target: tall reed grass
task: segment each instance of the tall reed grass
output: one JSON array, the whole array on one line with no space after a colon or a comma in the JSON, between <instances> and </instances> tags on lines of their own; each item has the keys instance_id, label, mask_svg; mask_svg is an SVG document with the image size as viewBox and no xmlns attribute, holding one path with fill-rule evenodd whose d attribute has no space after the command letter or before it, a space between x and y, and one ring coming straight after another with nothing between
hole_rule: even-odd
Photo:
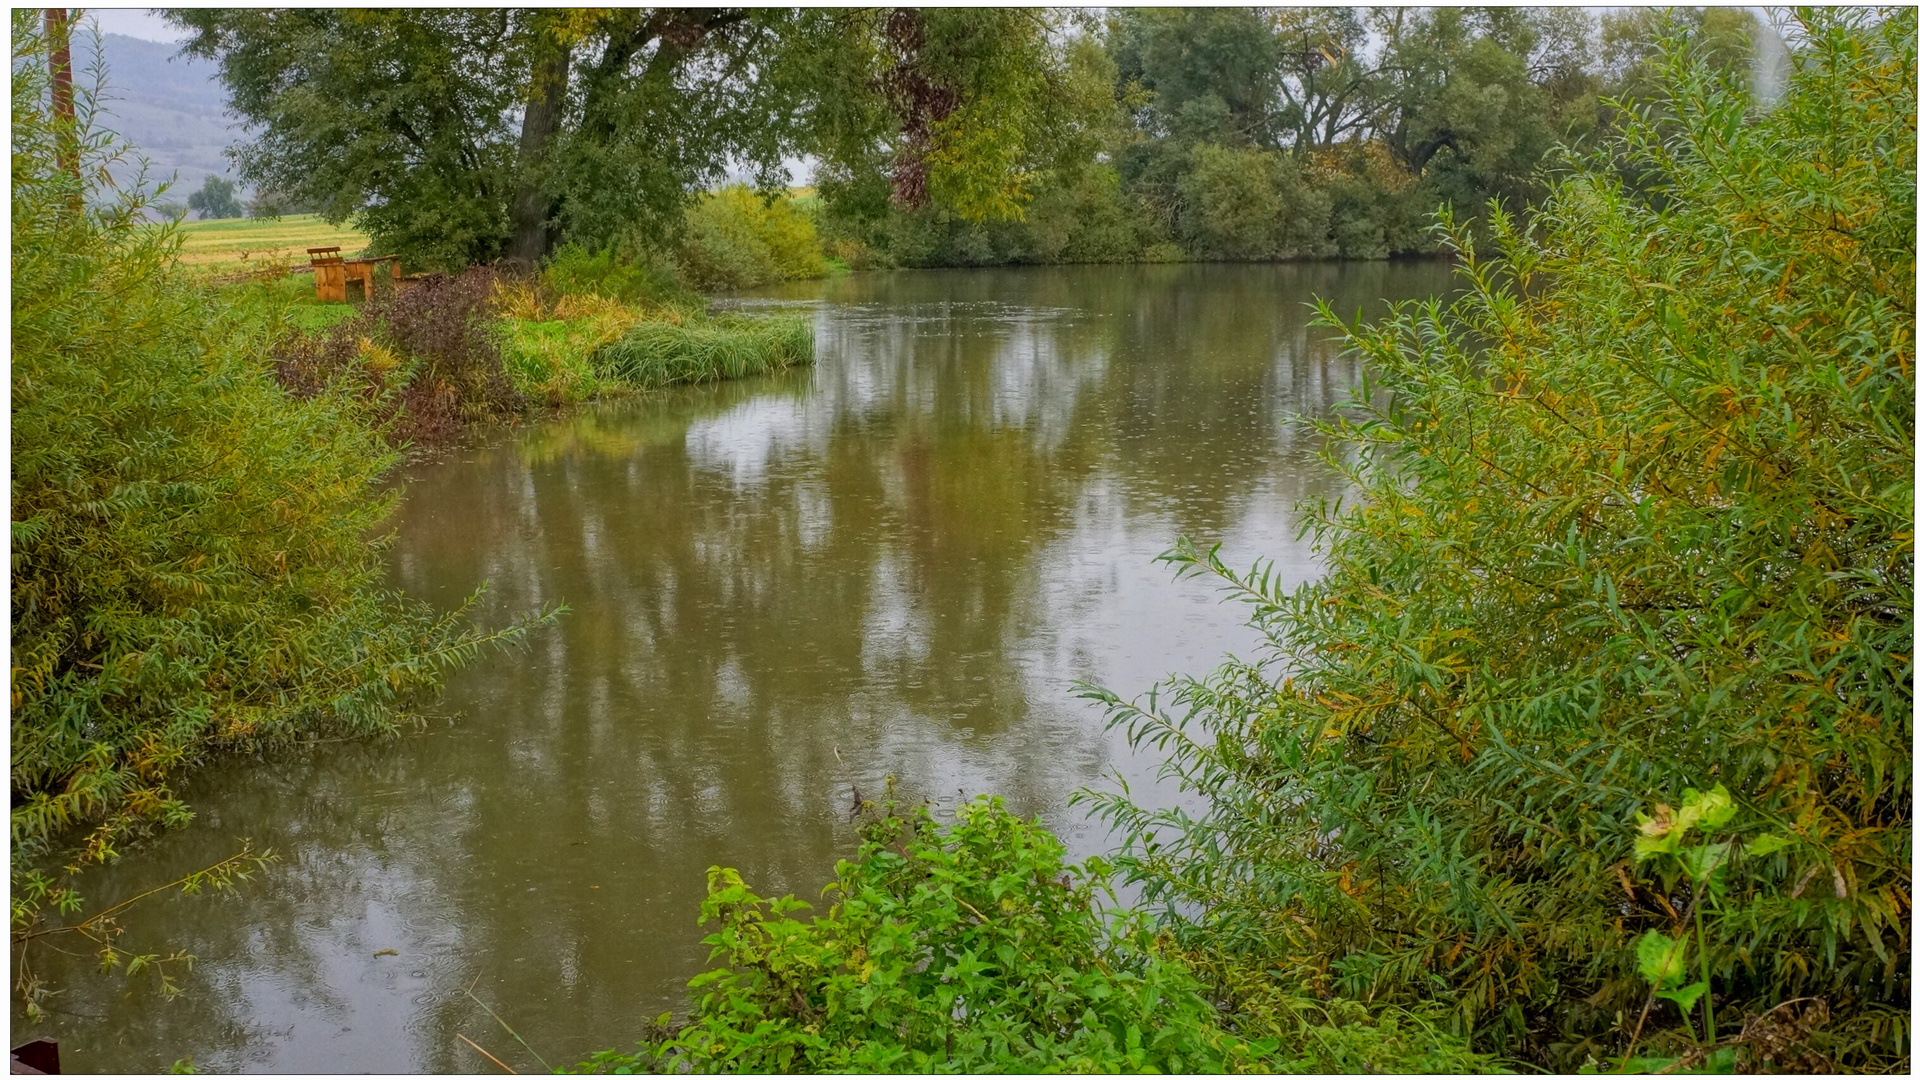
<instances>
[{"instance_id":1,"label":"tall reed grass","mask_svg":"<svg viewBox=\"0 0 1920 1080\"><path fill-rule=\"evenodd\" d=\"M622 338L599 348L593 356L595 368L604 375L640 389L765 375L814 362L813 330L807 319L793 316L762 318L726 315L714 320L680 325L664 322L642 322L632 327Z\"/></svg>"}]
</instances>

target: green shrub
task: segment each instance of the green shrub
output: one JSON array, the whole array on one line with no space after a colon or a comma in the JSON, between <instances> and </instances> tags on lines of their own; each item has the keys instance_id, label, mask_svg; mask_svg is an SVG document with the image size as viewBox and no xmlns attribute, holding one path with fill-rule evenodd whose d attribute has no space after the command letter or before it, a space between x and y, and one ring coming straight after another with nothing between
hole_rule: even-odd
<instances>
[{"instance_id":1,"label":"green shrub","mask_svg":"<svg viewBox=\"0 0 1920 1080\"><path fill-rule=\"evenodd\" d=\"M770 902L752 893L734 871L713 867L700 921L719 924L707 941L721 966L692 981L700 1000L685 1023L657 1020L638 1054L600 1053L581 1066L591 1071L798 1072L1203 1072L1354 1067L1486 1066L1443 1036L1406 1046L1397 1020L1379 1026L1362 1006L1334 1010L1351 1030L1336 1030L1323 1009L1282 1037L1238 1035L1223 1023L1203 984L1126 914L1111 911L1106 864L1066 865L1063 844L1043 828L1007 812L998 799L981 798L959 808L950 827L940 828L923 807L904 817L888 812L869 816L857 858L838 864L831 911L808 922L792 915L810 906L790 897Z\"/></svg>"},{"instance_id":2,"label":"green shrub","mask_svg":"<svg viewBox=\"0 0 1920 1080\"><path fill-rule=\"evenodd\" d=\"M469 659L484 638L382 587L386 567L371 537L392 504L382 477L394 463L357 399L327 389L296 402L273 384L266 351L283 329L262 323L255 306L231 306L185 279L176 267L177 233L142 224L138 196L91 185L114 155L111 144L79 127L84 164L79 177L56 165L57 132L46 110L46 55L36 16L15 12L12 204L12 926L17 946L48 918L78 909L71 868L111 858L123 842L148 827L180 825L191 816L169 788L180 770L221 749L257 747L322 730L386 732L409 699L436 688L442 668ZM20 950L20 988L31 1010L38 987ZM45 871L64 852L67 874Z\"/></svg>"},{"instance_id":3,"label":"green shrub","mask_svg":"<svg viewBox=\"0 0 1920 1080\"><path fill-rule=\"evenodd\" d=\"M698 301L682 281L678 269L666 259L655 256L624 256L610 249L592 249L576 244L568 244L559 248L541 269L537 280L543 288L557 296L600 296L631 303L693 304Z\"/></svg>"},{"instance_id":4,"label":"green shrub","mask_svg":"<svg viewBox=\"0 0 1920 1080\"><path fill-rule=\"evenodd\" d=\"M580 318L569 320L529 320L503 319L496 325L496 333L508 376L522 393L556 405L578 403L599 396L607 387L592 363L593 353L625 330L611 328L604 319Z\"/></svg>"},{"instance_id":5,"label":"green shrub","mask_svg":"<svg viewBox=\"0 0 1920 1080\"><path fill-rule=\"evenodd\" d=\"M1190 151L1191 166L1178 184L1184 205L1180 220L1191 250L1204 257L1241 260L1272 259L1282 253L1286 208L1277 174L1279 156L1273 152L1200 144Z\"/></svg>"},{"instance_id":6,"label":"green shrub","mask_svg":"<svg viewBox=\"0 0 1920 1080\"><path fill-rule=\"evenodd\" d=\"M634 325L620 340L603 346L592 355L595 367L605 375L635 388L648 389L682 383L697 383L767 374L814 362L813 327L809 320L799 317L760 318L724 316L714 320L683 323L644 322Z\"/></svg>"},{"instance_id":7,"label":"green shrub","mask_svg":"<svg viewBox=\"0 0 1920 1080\"><path fill-rule=\"evenodd\" d=\"M1076 171L1072 177L1040 187L1026 216L1023 230L1035 238L1030 246L1035 262L1099 263L1128 262L1137 256L1141 243L1140 232L1121 189L1118 172L1110 166L1100 165Z\"/></svg>"},{"instance_id":8,"label":"green shrub","mask_svg":"<svg viewBox=\"0 0 1920 1080\"><path fill-rule=\"evenodd\" d=\"M1184 570L1214 574L1249 604L1271 652L1129 707L1107 698L1135 742L1158 748L1204 810L1192 816L1105 799L1101 807L1134 839L1123 865L1191 948L1376 1003L1440 1001L1477 1044L1561 1071L1624 1053L1642 1016L1639 1047L1668 1057L1700 1049L1676 1001L1653 1002L1635 950L1651 931L1707 943L1711 997L1688 1003L1750 1069L1775 1048L1803 1048L1846 1069L1906 1069L1910 1058L1915 356L1915 12L1817 9L1805 14L1786 97L1758 109L1743 85L1678 52L1668 66L1663 118L1628 117L1610 153L1632 164L1643 186L1628 189L1604 158L1559 180L1525 236L1496 216L1503 259L1483 261L1459 232L1467 293L1452 310L1413 304L1351 338L1374 374L1345 419L1328 426L1357 490L1313 525L1329 561L1325 577L1286 591L1266 568L1239 575L1190 546L1171 556ZM1636 863L1636 813L1661 821L1674 793L1719 785L1737 805L1714 849L1731 864L1703 901L1696 879ZM1793 1025L1767 1011L1796 998L1818 999Z\"/></svg>"},{"instance_id":9,"label":"green shrub","mask_svg":"<svg viewBox=\"0 0 1920 1080\"><path fill-rule=\"evenodd\" d=\"M845 260L856 268L899 265L930 266L1127 262L1137 259L1144 235L1122 191L1117 171L1104 164L1091 165L1048 175L1034 185L1034 197L1021 218L972 221L939 204L909 212L882 202L880 206L827 203L823 211L828 251L845 252Z\"/></svg>"},{"instance_id":10,"label":"green shrub","mask_svg":"<svg viewBox=\"0 0 1920 1080\"><path fill-rule=\"evenodd\" d=\"M700 289L727 289L826 276L828 267L812 214L784 194L770 201L743 185L732 185L702 195L688 209L677 259L688 281Z\"/></svg>"}]
</instances>

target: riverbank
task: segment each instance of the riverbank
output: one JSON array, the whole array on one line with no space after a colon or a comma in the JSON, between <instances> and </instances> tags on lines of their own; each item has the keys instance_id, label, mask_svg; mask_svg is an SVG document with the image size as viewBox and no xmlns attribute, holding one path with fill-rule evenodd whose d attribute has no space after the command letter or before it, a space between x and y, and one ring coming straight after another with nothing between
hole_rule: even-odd
<instances>
[{"instance_id":1,"label":"riverbank","mask_svg":"<svg viewBox=\"0 0 1920 1080\"><path fill-rule=\"evenodd\" d=\"M556 408L670 386L776 373L813 362L812 330L803 318L711 315L704 298L671 282L662 285L602 256L562 259L532 275L514 275L483 267L399 283L377 279L373 296L361 304L318 301L308 276L271 269L238 283L207 282L208 303L226 307L237 321L255 326L268 339L267 352L279 384L300 399L337 391L358 402L367 418L392 444L422 451L453 439L475 422L521 422Z\"/></svg>"}]
</instances>

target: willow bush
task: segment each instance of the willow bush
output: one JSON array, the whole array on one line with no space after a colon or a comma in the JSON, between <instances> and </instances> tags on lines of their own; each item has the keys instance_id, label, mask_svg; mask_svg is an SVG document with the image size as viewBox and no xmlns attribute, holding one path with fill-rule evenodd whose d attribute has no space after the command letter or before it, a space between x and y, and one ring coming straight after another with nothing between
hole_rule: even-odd
<instances>
[{"instance_id":1,"label":"willow bush","mask_svg":"<svg viewBox=\"0 0 1920 1080\"><path fill-rule=\"evenodd\" d=\"M1626 111L1615 145L1562 173L1525 233L1497 214L1498 258L1484 258L1456 231L1467 293L1451 308L1412 304L1348 333L1374 374L1346 417L1328 425L1356 497L1321 506L1310 527L1329 560L1323 579L1288 588L1264 565L1242 574L1188 545L1168 556L1185 572L1212 575L1249 604L1267 649L1130 705L1105 697L1135 743L1157 747L1204 810L1148 810L1115 796L1098 805L1131 839L1121 865L1245 1009L1278 984L1379 1003L1441 1001L1476 1046L1564 1071L1638 1052L1697 1062L1715 1047L1748 1069L1798 1058L1846 1069L1906 1069L1910 1059L1915 247L1915 12L1821 9L1799 16L1787 90L1770 108L1679 48L1667 58L1660 111ZM1669 957L1711 983L1705 993L1674 994L1641 962L1662 942L1706 942L1706 954ZM1717 829L1681 862L1648 857L1689 819Z\"/></svg>"},{"instance_id":2,"label":"willow bush","mask_svg":"<svg viewBox=\"0 0 1920 1080\"><path fill-rule=\"evenodd\" d=\"M742 184L731 184L701 195L690 203L674 256L686 281L698 289L710 290L743 288L772 282L825 277L829 271L811 212L789 193L768 198Z\"/></svg>"},{"instance_id":3,"label":"willow bush","mask_svg":"<svg viewBox=\"0 0 1920 1080\"><path fill-rule=\"evenodd\" d=\"M14 12L12 189L12 588L11 755L12 919L16 943L47 917L77 911L70 871L114 856L117 846L149 825L179 825L191 816L169 788L182 768L219 749L254 747L319 730L386 731L410 696L434 688L443 667L470 658L487 637L382 588L383 563L372 536L395 496L379 486L393 461L358 396L323 388L302 402L282 393L271 377L267 345L280 331L213 299L176 273L177 232L143 223L141 199L104 181L115 145L92 128L88 93L69 137L47 113L46 48L34 12ZM67 136L82 149L79 169L61 168L56 146Z\"/></svg>"}]
</instances>

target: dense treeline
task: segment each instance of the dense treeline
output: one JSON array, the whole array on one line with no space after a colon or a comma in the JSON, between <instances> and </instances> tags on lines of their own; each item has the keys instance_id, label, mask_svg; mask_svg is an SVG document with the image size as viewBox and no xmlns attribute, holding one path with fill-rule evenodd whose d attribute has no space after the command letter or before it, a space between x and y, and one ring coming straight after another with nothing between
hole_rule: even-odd
<instances>
[{"instance_id":1,"label":"dense treeline","mask_svg":"<svg viewBox=\"0 0 1920 1080\"><path fill-rule=\"evenodd\" d=\"M1427 227L1442 205L1476 218L1491 199L1519 212L1543 192L1541 171L1557 146L1592 142L1614 123L1609 97L1640 87L1661 35L1684 33L1714 66L1744 75L1764 30L1749 12L1726 9L1616 12L1597 17L1581 9L1120 8L1068 40L1056 60L1076 135L1036 172L1020 215L982 220L937 202L910 208L888 198L882 175L827 171L819 187L827 199L823 230L850 261L876 266L1204 259L1371 258L1439 253L1443 244Z\"/></svg>"},{"instance_id":2,"label":"dense treeline","mask_svg":"<svg viewBox=\"0 0 1920 1080\"><path fill-rule=\"evenodd\" d=\"M1642 89L1657 39L1682 32L1715 67L1744 76L1779 43L1750 12L1728 9L1591 13L1576 9L1114 9L1102 16L1047 10L703 10L175 11L191 53L218 61L235 109L261 131L235 151L244 178L369 230L379 247L431 265L541 260L565 243L683 264L697 281L727 283L772 273L770 259L745 275L732 249L714 274L715 209L700 191L742 168L775 204L794 155L815 159L821 253L854 267L1026 262L1389 257L1441 251L1427 224L1442 205L1474 218L1493 199L1518 212L1542 193L1541 171L1556 146L1591 144L1613 126L1612 96Z\"/></svg>"},{"instance_id":3,"label":"dense treeline","mask_svg":"<svg viewBox=\"0 0 1920 1080\"><path fill-rule=\"evenodd\" d=\"M1130 704L1090 689L1194 800L1155 811L1116 793L1087 797L1127 838L1118 860L1063 869L1057 845L983 801L943 830L923 814L881 818L830 890L831 910L806 923L716 868L706 909L719 968L696 980L692 1015L654 1030L636 1055L601 1054L594 1069L990 1069L1416 1071L1488 1068L1489 1058L1552 1072L1908 1071L1910 1053L1915 381L1916 13L1818 8L1789 29L1791 83L1756 88L1680 37L1642 75L1649 98L1613 119L1611 134L1547 185L1527 230L1495 214L1492 253L1446 218L1466 290L1456 305L1406 304L1381 323L1348 329L1377 378L1326 431L1359 496L1318 510L1326 575L1296 586L1184 545L1168 559L1248 602L1264 651ZM1138 886L1151 921L1086 925L1086 904L1117 876Z\"/></svg>"},{"instance_id":4,"label":"dense treeline","mask_svg":"<svg viewBox=\"0 0 1920 1080\"><path fill-rule=\"evenodd\" d=\"M1018 208L1027 162L1066 119L1050 91L1049 18L1032 11L703 9L182 9L169 16L191 34L186 51L218 61L232 109L260 130L234 152L243 178L340 221L352 217L385 250L407 255L410 263L454 267L500 260L537 264L566 243L633 253L657 249L680 229L689 194L722 179L730 164L748 170L770 191L782 185L782 156L800 151L861 173L878 161L907 204L934 199L972 216L1004 215Z\"/></svg>"}]
</instances>

